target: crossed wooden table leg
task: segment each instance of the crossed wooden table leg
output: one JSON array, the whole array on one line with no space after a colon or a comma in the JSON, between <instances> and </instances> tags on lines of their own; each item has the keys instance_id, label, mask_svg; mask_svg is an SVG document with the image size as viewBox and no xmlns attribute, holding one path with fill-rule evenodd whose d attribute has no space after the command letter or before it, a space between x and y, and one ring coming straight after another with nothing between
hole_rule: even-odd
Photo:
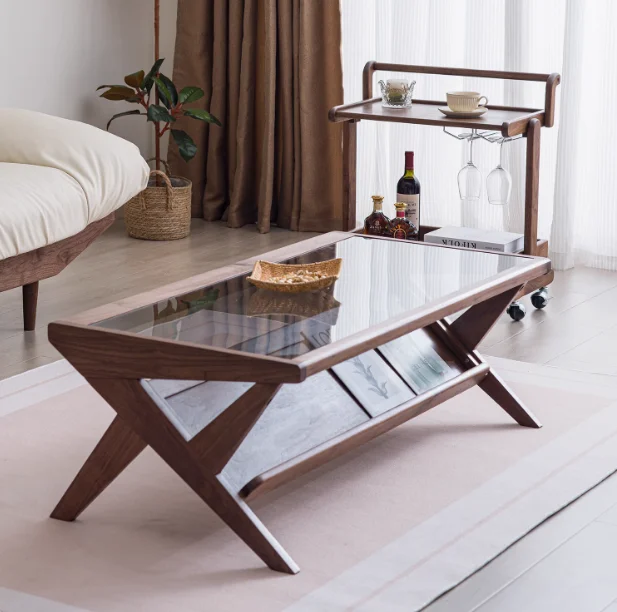
<instances>
[{"instance_id":1,"label":"crossed wooden table leg","mask_svg":"<svg viewBox=\"0 0 617 612\"><path fill-rule=\"evenodd\" d=\"M431 329L455 352L465 365L475 365L485 362L476 349L520 290L518 287L473 306L451 324L445 321L440 321L432 325ZM502 379L491 369L477 385L510 415L519 425L535 428L540 428L541 424L531 411L524 406L519 398L513 393Z\"/></svg>"},{"instance_id":2,"label":"crossed wooden table leg","mask_svg":"<svg viewBox=\"0 0 617 612\"><path fill-rule=\"evenodd\" d=\"M74 521L98 496L147 446L151 447L258 556L272 569L291 574L297 573L300 569L256 516L238 493L229 486L223 474L224 468L282 385L274 383L256 383L193 438L187 441L167 418L157 402L161 400L149 392L139 379L99 378L87 376L88 383L116 410L117 415L52 513L53 518L66 521ZM465 368L477 367L485 363L475 349L520 289L517 287L473 306L452 324L442 319L428 326L434 334L455 353ZM486 373L477 384L520 425L537 428L541 425L498 376L485 365ZM425 411L419 410L397 420L397 424ZM383 427L375 436L389 428Z\"/></svg>"},{"instance_id":3,"label":"crossed wooden table leg","mask_svg":"<svg viewBox=\"0 0 617 612\"><path fill-rule=\"evenodd\" d=\"M221 471L281 386L274 384L255 384L193 439L187 442L176 430L138 380L89 379L87 380L118 414L52 513L52 518L68 521L74 521L100 493L149 445L264 562L271 569L292 574L297 573L300 569L243 500L227 484Z\"/></svg>"}]
</instances>

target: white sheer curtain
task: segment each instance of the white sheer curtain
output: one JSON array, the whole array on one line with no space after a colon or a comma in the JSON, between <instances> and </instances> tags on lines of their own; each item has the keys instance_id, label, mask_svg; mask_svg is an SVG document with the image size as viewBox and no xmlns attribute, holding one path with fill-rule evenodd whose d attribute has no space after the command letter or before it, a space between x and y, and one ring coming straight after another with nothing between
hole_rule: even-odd
<instances>
[{"instance_id":1,"label":"white sheer curtain","mask_svg":"<svg viewBox=\"0 0 617 612\"><path fill-rule=\"evenodd\" d=\"M343 55L345 102L360 100L362 66L370 59L389 62L563 74L559 88L556 127L542 130L539 236L551 239L551 255L557 268L568 268L577 263L617 270L617 160L613 151L617 140L617 1L606 0L341 0L343 31ZM396 182L403 172L404 150L415 150L416 171L422 186L422 215L424 225L457 225L522 231L525 151L523 139L504 146L505 165L513 176L512 198L507 210L488 204L485 188L479 206L461 205L455 177L467 158L464 145L442 133L439 128L370 122L360 122L358 137L358 218L362 218L370 212L372 192L382 193L386 198L386 214L393 216ZM444 92L453 89L475 89L487 95L491 103L543 108L544 85L537 83L422 75L413 75L417 82L414 96L418 98L444 99ZM474 158L485 178L498 161L498 146L481 141L475 146ZM377 79L397 76L379 72Z\"/></svg>"}]
</instances>

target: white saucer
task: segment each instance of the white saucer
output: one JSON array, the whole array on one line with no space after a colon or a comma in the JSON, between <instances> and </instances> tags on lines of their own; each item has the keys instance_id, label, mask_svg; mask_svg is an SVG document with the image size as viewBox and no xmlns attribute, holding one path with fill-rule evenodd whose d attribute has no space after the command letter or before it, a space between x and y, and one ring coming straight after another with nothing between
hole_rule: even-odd
<instances>
[{"instance_id":1,"label":"white saucer","mask_svg":"<svg viewBox=\"0 0 617 612\"><path fill-rule=\"evenodd\" d=\"M448 117L455 118L475 118L479 117L484 114L487 110L487 108L483 107L478 108L472 111L461 112L457 112L453 111L448 107L438 107L438 110Z\"/></svg>"}]
</instances>

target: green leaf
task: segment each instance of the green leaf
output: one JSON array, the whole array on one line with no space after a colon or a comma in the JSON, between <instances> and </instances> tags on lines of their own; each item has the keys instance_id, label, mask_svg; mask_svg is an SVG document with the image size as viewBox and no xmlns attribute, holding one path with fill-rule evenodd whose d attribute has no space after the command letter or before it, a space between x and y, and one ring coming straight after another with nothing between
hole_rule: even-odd
<instances>
[{"instance_id":1,"label":"green leaf","mask_svg":"<svg viewBox=\"0 0 617 612\"><path fill-rule=\"evenodd\" d=\"M141 87L149 93L154 83L154 78L159 72L161 66L165 59L158 59L154 64L151 69L146 76L145 76Z\"/></svg>"},{"instance_id":2,"label":"green leaf","mask_svg":"<svg viewBox=\"0 0 617 612\"><path fill-rule=\"evenodd\" d=\"M206 122L215 124L221 126L221 122L213 115L211 115L208 111L201 109L184 109L184 115Z\"/></svg>"},{"instance_id":3,"label":"green leaf","mask_svg":"<svg viewBox=\"0 0 617 612\"><path fill-rule=\"evenodd\" d=\"M161 73L159 76L159 79L165 86L170 95L168 99L173 107L178 104L178 93L176 88L173 82L165 75Z\"/></svg>"},{"instance_id":4,"label":"green leaf","mask_svg":"<svg viewBox=\"0 0 617 612\"><path fill-rule=\"evenodd\" d=\"M156 87L160 95L161 102L168 108L174 108L178 102L178 93L173 83L163 73L157 77L154 77L154 82L156 83Z\"/></svg>"},{"instance_id":5,"label":"green leaf","mask_svg":"<svg viewBox=\"0 0 617 612\"><path fill-rule=\"evenodd\" d=\"M136 89L140 88L144 80L145 76L145 72L141 69L140 71L130 74L124 77L124 80L127 85Z\"/></svg>"},{"instance_id":6,"label":"green leaf","mask_svg":"<svg viewBox=\"0 0 617 612\"><path fill-rule=\"evenodd\" d=\"M122 88L126 86L122 85L119 85L115 84L117 85L102 85L97 87L96 90L97 91L107 88L116 88L114 87Z\"/></svg>"},{"instance_id":7,"label":"green leaf","mask_svg":"<svg viewBox=\"0 0 617 612\"><path fill-rule=\"evenodd\" d=\"M166 84L158 77L154 77L154 81L157 89L160 95L160 100L168 109L172 107L172 102L171 104L172 97L172 93L168 88Z\"/></svg>"},{"instance_id":8,"label":"green leaf","mask_svg":"<svg viewBox=\"0 0 617 612\"><path fill-rule=\"evenodd\" d=\"M147 115L148 121L155 122L174 122L175 118L170 114L167 109L162 106L154 104L151 104L148 109Z\"/></svg>"},{"instance_id":9,"label":"green leaf","mask_svg":"<svg viewBox=\"0 0 617 612\"><path fill-rule=\"evenodd\" d=\"M135 97L135 92L132 88L124 86L113 86L99 96L106 99L115 101L124 100L128 101Z\"/></svg>"},{"instance_id":10,"label":"green leaf","mask_svg":"<svg viewBox=\"0 0 617 612\"><path fill-rule=\"evenodd\" d=\"M182 89L179 94L179 101L181 104L190 103L198 100L204 96L204 92L201 88L192 86L187 86Z\"/></svg>"},{"instance_id":11,"label":"green leaf","mask_svg":"<svg viewBox=\"0 0 617 612\"><path fill-rule=\"evenodd\" d=\"M185 131L172 129L171 132L172 136L178 147L181 157L187 162L191 160L195 155L197 151L197 147L192 139Z\"/></svg>"},{"instance_id":12,"label":"green leaf","mask_svg":"<svg viewBox=\"0 0 617 612\"><path fill-rule=\"evenodd\" d=\"M138 110L130 110L132 111L127 111L113 115L107 124L106 129L109 130L109 128L112 122L116 119L120 117L131 115L146 115L146 113L141 112Z\"/></svg>"}]
</instances>

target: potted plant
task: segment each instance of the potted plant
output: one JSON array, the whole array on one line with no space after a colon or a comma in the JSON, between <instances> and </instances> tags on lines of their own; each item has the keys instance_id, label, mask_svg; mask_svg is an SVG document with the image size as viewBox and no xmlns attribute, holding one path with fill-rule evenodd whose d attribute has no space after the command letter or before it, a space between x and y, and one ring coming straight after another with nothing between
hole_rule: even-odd
<instances>
[{"instance_id":1,"label":"potted plant","mask_svg":"<svg viewBox=\"0 0 617 612\"><path fill-rule=\"evenodd\" d=\"M104 90L100 97L110 100L127 102L137 105L137 109L121 112L112 116L107 125L108 130L113 121L121 117L142 115L154 125L156 150L154 159L156 167L145 190L126 204L125 219L129 235L136 238L155 240L171 240L186 237L190 231L191 207L191 182L186 178L171 176L166 162L160 158L160 139L168 130L184 161L190 161L197 152L196 144L187 132L172 127L179 117L184 116L221 126L219 120L204 109L187 106L201 99L205 94L199 87L187 86L178 91L172 80L160 72L164 60L159 58L159 0L155 0L155 63L147 74L143 69L125 76L123 85L100 85L97 90ZM160 171L162 163L168 172Z\"/></svg>"}]
</instances>

